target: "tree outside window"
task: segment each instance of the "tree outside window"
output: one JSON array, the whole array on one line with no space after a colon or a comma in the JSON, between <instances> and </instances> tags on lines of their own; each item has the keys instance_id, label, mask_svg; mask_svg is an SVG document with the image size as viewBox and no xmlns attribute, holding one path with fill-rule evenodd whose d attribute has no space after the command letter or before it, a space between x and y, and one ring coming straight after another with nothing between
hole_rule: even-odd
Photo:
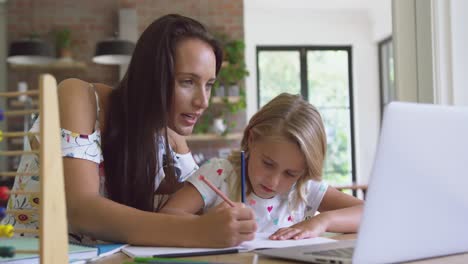
<instances>
[{"instance_id":1,"label":"tree outside window","mask_svg":"<svg viewBox=\"0 0 468 264\"><path fill-rule=\"evenodd\" d=\"M294 94L300 94L318 108L323 118L327 134L327 153L323 175L324 179L332 185L346 185L355 181L354 166L352 106L351 57L351 47L257 47L258 63L258 103L260 107L282 92L286 92Z\"/></svg>"}]
</instances>

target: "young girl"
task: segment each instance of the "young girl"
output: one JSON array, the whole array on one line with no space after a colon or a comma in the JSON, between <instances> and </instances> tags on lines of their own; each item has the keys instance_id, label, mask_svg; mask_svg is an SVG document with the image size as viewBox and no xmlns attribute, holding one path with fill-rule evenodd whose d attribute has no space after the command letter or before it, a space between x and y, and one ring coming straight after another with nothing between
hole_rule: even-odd
<instances>
[{"instance_id":1,"label":"young girl","mask_svg":"<svg viewBox=\"0 0 468 264\"><path fill-rule=\"evenodd\" d=\"M300 239L318 236L326 231L335 232L356 232L359 224L362 211L362 201L328 186L321 178L326 149L326 136L321 117L316 108L298 96L283 93L272 100L253 116L245 130L241 146L246 154L246 172L247 194L246 204L254 210L259 232L271 232L270 239ZM233 153L228 160L218 159L210 160L188 179L188 184L176 193L164 207L163 212L173 213L177 212L194 213L202 209L207 209L224 202L198 177L203 176L237 202L241 194L240 187L240 153Z\"/></svg>"}]
</instances>

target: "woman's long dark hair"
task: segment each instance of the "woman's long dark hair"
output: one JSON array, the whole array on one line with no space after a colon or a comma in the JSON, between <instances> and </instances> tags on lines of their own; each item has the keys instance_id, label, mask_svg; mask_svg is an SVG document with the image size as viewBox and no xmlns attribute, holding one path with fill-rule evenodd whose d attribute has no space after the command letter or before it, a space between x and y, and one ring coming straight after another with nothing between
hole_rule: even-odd
<instances>
[{"instance_id":1,"label":"woman's long dark hair","mask_svg":"<svg viewBox=\"0 0 468 264\"><path fill-rule=\"evenodd\" d=\"M104 159L104 168L106 177L105 186L110 199L123 204L146 211L154 211L155 177L164 162L160 160L159 144L164 144L167 152L169 148L166 131L168 123L168 115L174 94L175 76L174 70L177 43L183 39L196 38L204 41L212 46L216 59L216 75L220 71L222 60L222 49L216 40L211 36L203 25L195 20L180 15L170 14L155 20L142 34L137 43L130 63L127 72L122 80L111 94L102 138L102 147ZM171 155L165 155L165 181L173 183L177 182Z\"/></svg>"}]
</instances>

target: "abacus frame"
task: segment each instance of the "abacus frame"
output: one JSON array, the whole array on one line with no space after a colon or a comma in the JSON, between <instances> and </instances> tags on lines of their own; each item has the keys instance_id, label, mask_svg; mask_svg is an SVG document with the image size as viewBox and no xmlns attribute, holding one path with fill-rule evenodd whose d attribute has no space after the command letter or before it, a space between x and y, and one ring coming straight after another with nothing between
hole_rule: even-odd
<instances>
[{"instance_id":1,"label":"abacus frame","mask_svg":"<svg viewBox=\"0 0 468 264\"><path fill-rule=\"evenodd\" d=\"M40 199L39 210L39 249L38 251L41 264L51 264L68 263L68 229L67 225L65 193L63 171L63 165L61 153L60 138L60 123L57 90L57 83L54 77L49 74L43 74L39 76L39 110L25 111L25 110L5 112L5 117L9 115L26 115L32 112L39 112L41 118L40 125L40 147L39 151L40 159L40 190L39 195ZM35 95L38 91L29 91L25 92L1 92L0 96L7 97L13 97L23 95ZM20 173L3 172L2 176L28 176ZM7 136L24 136L26 133L16 132L8 132ZM28 153L14 153L9 154L26 154Z\"/></svg>"}]
</instances>

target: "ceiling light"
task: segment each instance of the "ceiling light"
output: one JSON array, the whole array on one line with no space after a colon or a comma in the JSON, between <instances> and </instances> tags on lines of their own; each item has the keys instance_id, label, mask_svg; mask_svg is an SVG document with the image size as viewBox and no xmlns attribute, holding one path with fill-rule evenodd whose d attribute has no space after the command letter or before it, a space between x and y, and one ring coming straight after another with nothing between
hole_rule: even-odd
<instances>
[{"instance_id":1,"label":"ceiling light","mask_svg":"<svg viewBox=\"0 0 468 264\"><path fill-rule=\"evenodd\" d=\"M100 64L111 65L116 65L127 64L129 63L135 47L134 43L126 40L116 39L110 39L97 43L96 48L95 55L93 58L93 62Z\"/></svg>"},{"instance_id":2,"label":"ceiling light","mask_svg":"<svg viewBox=\"0 0 468 264\"><path fill-rule=\"evenodd\" d=\"M51 46L47 43L41 40L37 39L25 39L23 40L15 41L10 44L7 60L7 62L12 64L31 65L39 65L46 64L50 63L55 60L52 50Z\"/></svg>"}]
</instances>

